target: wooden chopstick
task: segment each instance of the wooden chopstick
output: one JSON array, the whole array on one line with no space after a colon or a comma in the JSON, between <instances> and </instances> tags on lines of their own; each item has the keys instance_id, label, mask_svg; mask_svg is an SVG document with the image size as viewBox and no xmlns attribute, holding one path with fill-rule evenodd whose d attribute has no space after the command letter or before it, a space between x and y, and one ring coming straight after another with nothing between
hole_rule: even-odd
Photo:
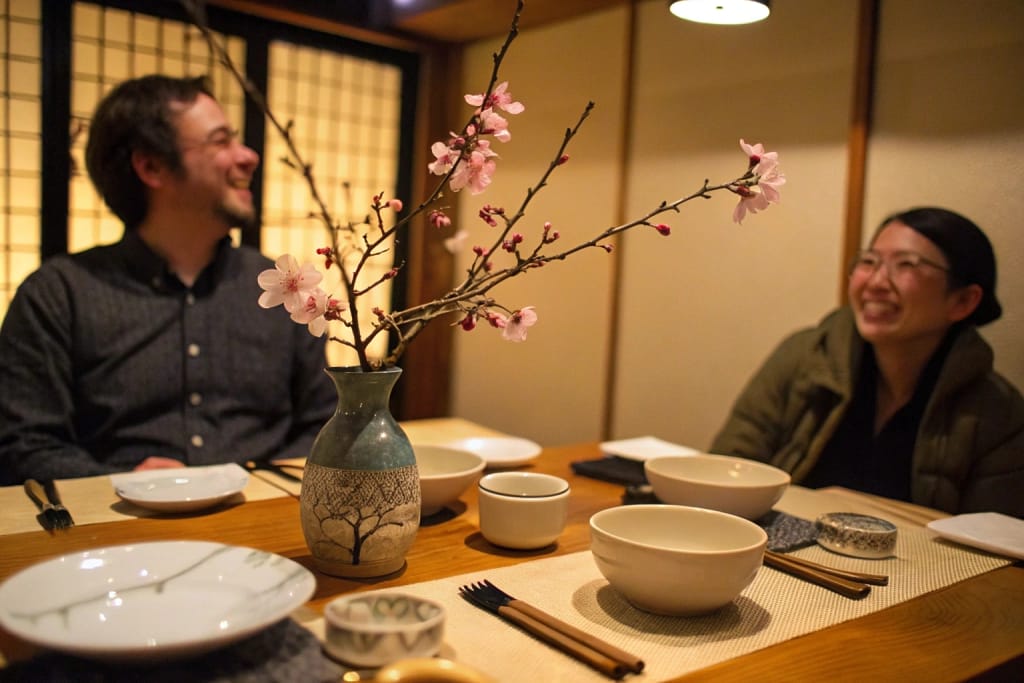
<instances>
[{"instance_id":1,"label":"wooden chopstick","mask_svg":"<svg viewBox=\"0 0 1024 683\"><path fill-rule=\"evenodd\" d=\"M518 599L512 599L506 604L514 609L600 653L624 666L627 671L633 673L640 673L644 667L643 660L572 625L567 623L528 603Z\"/></svg>"},{"instance_id":2,"label":"wooden chopstick","mask_svg":"<svg viewBox=\"0 0 1024 683\"><path fill-rule=\"evenodd\" d=\"M871 591L871 586L865 583L845 579L796 562L789 556L765 552L764 564L833 591L850 598L857 599L865 597Z\"/></svg>"},{"instance_id":3,"label":"wooden chopstick","mask_svg":"<svg viewBox=\"0 0 1024 683\"><path fill-rule=\"evenodd\" d=\"M882 586L888 585L889 577L885 575L858 572L831 567L819 564L806 559L789 555L784 555L783 557L793 563L801 565L842 578L858 582ZM766 549L765 554L777 557L783 554L772 551Z\"/></svg>"},{"instance_id":4,"label":"wooden chopstick","mask_svg":"<svg viewBox=\"0 0 1024 683\"><path fill-rule=\"evenodd\" d=\"M508 605L498 607L498 613L507 620L512 622L578 660L614 679L620 679L630 672L625 664L612 658L544 623L526 613Z\"/></svg>"}]
</instances>

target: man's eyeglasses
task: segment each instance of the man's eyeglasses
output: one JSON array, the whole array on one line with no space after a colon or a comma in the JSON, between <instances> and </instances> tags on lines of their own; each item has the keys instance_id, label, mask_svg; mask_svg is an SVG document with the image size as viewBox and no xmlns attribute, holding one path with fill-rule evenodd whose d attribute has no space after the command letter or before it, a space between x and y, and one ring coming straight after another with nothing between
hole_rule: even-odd
<instances>
[{"instance_id":1,"label":"man's eyeglasses","mask_svg":"<svg viewBox=\"0 0 1024 683\"><path fill-rule=\"evenodd\" d=\"M950 268L912 251L897 251L884 254L871 250L862 250L854 259L850 270L851 274L858 273L869 275L873 274L884 265L889 276L893 277L908 276L916 274L924 267L930 267L949 274Z\"/></svg>"}]
</instances>

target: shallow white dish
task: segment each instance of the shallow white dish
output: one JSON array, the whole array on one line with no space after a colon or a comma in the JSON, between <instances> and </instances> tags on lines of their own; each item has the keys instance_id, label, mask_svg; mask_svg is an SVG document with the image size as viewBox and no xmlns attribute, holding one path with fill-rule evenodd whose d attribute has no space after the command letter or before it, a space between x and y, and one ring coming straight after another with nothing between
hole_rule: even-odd
<instances>
[{"instance_id":1,"label":"shallow white dish","mask_svg":"<svg viewBox=\"0 0 1024 683\"><path fill-rule=\"evenodd\" d=\"M1024 560L1024 521L1000 513L988 512L986 513L967 513L929 522L926 527L944 538L1016 559Z\"/></svg>"},{"instance_id":2,"label":"shallow white dish","mask_svg":"<svg viewBox=\"0 0 1024 683\"><path fill-rule=\"evenodd\" d=\"M311 572L290 559L264 551L210 542L170 541L108 547L65 555L28 567L0 584L0 623L6 630L37 645L92 659L112 661L156 661L200 654L241 639L281 620L311 597L317 584Z\"/></svg>"},{"instance_id":3,"label":"shallow white dish","mask_svg":"<svg viewBox=\"0 0 1024 683\"><path fill-rule=\"evenodd\" d=\"M110 480L118 496L124 500L148 509L166 512L185 512L203 509L219 504L231 496L243 490L248 483L249 474L236 463L222 465L138 471L111 475Z\"/></svg>"},{"instance_id":4,"label":"shallow white dish","mask_svg":"<svg viewBox=\"0 0 1024 683\"><path fill-rule=\"evenodd\" d=\"M540 445L527 439L519 437L470 437L447 442L441 445L453 448L469 451L482 457L489 468L512 467L526 464L538 457L542 449Z\"/></svg>"},{"instance_id":5,"label":"shallow white dish","mask_svg":"<svg viewBox=\"0 0 1024 683\"><path fill-rule=\"evenodd\" d=\"M614 441L607 441L600 444L600 448L603 453L633 460L644 461L654 457L666 455L686 455L695 454L699 451L689 447L673 443L651 436L644 436Z\"/></svg>"}]
</instances>

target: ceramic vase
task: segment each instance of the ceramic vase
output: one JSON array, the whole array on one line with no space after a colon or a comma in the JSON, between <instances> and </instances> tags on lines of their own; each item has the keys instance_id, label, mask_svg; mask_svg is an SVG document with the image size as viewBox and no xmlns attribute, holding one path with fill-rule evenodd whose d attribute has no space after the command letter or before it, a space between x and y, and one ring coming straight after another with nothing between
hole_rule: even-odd
<instances>
[{"instance_id":1,"label":"ceramic vase","mask_svg":"<svg viewBox=\"0 0 1024 683\"><path fill-rule=\"evenodd\" d=\"M325 370L335 384L338 395L337 409L316 437L304 470L300 499L302 529L316 569L334 576L361 578L383 576L403 569L406 554L418 531L421 499L418 471L412 447L407 437L389 411L389 398L402 369L390 368L366 373L357 367L330 367Z\"/></svg>"}]
</instances>

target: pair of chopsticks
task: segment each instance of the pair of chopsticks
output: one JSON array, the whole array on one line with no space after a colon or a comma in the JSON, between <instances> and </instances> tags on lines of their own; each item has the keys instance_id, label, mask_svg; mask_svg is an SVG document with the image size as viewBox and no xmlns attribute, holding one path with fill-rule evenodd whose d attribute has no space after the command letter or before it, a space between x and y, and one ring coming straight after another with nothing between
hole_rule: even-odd
<instances>
[{"instance_id":1,"label":"pair of chopsticks","mask_svg":"<svg viewBox=\"0 0 1024 683\"><path fill-rule=\"evenodd\" d=\"M888 584L888 576L843 570L823 565L804 559L767 550L764 555L764 564L853 599L862 598L869 594L872 585L879 585L883 586Z\"/></svg>"},{"instance_id":2,"label":"pair of chopsticks","mask_svg":"<svg viewBox=\"0 0 1024 683\"><path fill-rule=\"evenodd\" d=\"M488 580L459 587L460 594L470 602L500 616L578 660L614 679L620 679L628 673L640 673L645 666L642 660L537 608L502 591Z\"/></svg>"},{"instance_id":3,"label":"pair of chopsticks","mask_svg":"<svg viewBox=\"0 0 1024 683\"><path fill-rule=\"evenodd\" d=\"M42 483L33 479L27 479L24 483L24 490L40 511L37 518L43 528L48 531L68 529L74 525L74 521L70 513L63 505L53 480L46 480Z\"/></svg>"}]
</instances>

